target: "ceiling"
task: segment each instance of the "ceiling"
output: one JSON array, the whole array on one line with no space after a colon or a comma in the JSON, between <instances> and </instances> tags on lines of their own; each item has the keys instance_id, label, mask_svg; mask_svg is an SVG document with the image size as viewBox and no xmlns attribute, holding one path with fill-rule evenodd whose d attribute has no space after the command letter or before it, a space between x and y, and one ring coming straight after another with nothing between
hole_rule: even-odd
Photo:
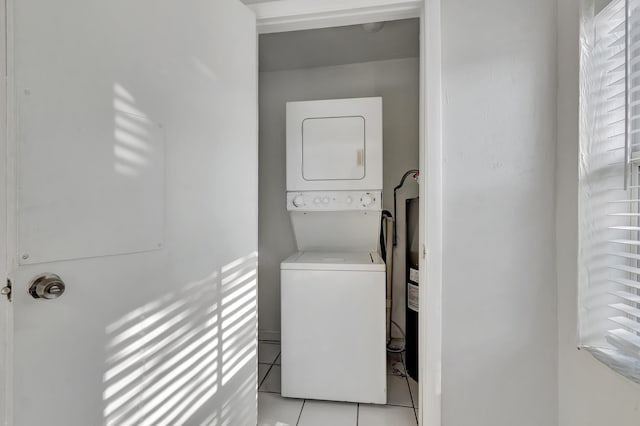
<instances>
[{"instance_id":1,"label":"ceiling","mask_svg":"<svg viewBox=\"0 0 640 426\"><path fill-rule=\"evenodd\" d=\"M419 19L406 19L386 22L383 28L377 32L368 32L364 30L362 25L357 25L309 30L266 34L261 35L259 41L259 59L261 72L348 64L413 57L419 57Z\"/></svg>"}]
</instances>

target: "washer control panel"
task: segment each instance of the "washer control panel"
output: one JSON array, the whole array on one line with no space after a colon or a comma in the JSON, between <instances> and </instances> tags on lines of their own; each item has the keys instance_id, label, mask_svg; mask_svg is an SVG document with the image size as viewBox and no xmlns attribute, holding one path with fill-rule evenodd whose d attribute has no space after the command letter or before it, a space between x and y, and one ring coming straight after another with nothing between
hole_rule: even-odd
<instances>
[{"instance_id":1,"label":"washer control panel","mask_svg":"<svg viewBox=\"0 0 640 426\"><path fill-rule=\"evenodd\" d=\"M338 211L361 210L382 210L381 191L304 191L300 192L287 192L287 209L290 211Z\"/></svg>"}]
</instances>

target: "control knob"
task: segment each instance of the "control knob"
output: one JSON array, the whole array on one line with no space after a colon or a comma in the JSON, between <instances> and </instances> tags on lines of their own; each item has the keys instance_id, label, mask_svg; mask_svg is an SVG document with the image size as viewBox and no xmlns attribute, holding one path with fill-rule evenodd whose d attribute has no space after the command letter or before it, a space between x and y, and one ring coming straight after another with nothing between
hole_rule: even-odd
<instances>
[{"instance_id":1,"label":"control knob","mask_svg":"<svg viewBox=\"0 0 640 426\"><path fill-rule=\"evenodd\" d=\"M295 197L292 202L295 207L301 207L305 205L304 198L302 195L299 195Z\"/></svg>"},{"instance_id":2,"label":"control knob","mask_svg":"<svg viewBox=\"0 0 640 426\"><path fill-rule=\"evenodd\" d=\"M368 207L372 205L375 200L375 199L373 195L369 193L366 193L362 195L360 199L361 202L363 207Z\"/></svg>"}]
</instances>

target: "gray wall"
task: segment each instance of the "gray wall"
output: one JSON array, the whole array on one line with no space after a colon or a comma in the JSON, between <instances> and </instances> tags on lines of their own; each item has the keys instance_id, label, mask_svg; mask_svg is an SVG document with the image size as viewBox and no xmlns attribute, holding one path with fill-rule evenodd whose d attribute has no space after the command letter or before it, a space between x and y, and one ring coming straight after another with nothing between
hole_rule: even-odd
<instances>
[{"instance_id":1,"label":"gray wall","mask_svg":"<svg viewBox=\"0 0 640 426\"><path fill-rule=\"evenodd\" d=\"M259 185L259 327L262 338L277 338L280 331L280 262L296 251L295 241L285 204L285 123L285 102L291 101L376 96L383 96L384 132L384 208L393 211L393 189L399 181L404 171L418 166L418 142L419 62L417 58L408 58L338 66L260 73L260 133L259 152L260 158ZM403 325L404 287L404 268L398 268L395 281L395 319ZM404 195L417 195L417 185L407 182L407 190ZM404 266L404 258L396 258L396 264Z\"/></svg>"},{"instance_id":2,"label":"gray wall","mask_svg":"<svg viewBox=\"0 0 640 426\"><path fill-rule=\"evenodd\" d=\"M556 26L556 2L552 0L447 0L442 3L443 47L444 228L443 303L443 359L442 372L443 424L447 426L551 426L557 424L557 331L555 253L555 216Z\"/></svg>"},{"instance_id":3,"label":"gray wall","mask_svg":"<svg viewBox=\"0 0 640 426\"><path fill-rule=\"evenodd\" d=\"M599 426L603 425L636 426L640 424L640 386L625 379L610 370L587 353L576 349L578 341L577 330L577 271L576 262L578 250L578 161L579 43L579 0L564 0L559 2L558 48L559 68L557 172L557 264L559 331L559 425L564 426Z\"/></svg>"}]
</instances>

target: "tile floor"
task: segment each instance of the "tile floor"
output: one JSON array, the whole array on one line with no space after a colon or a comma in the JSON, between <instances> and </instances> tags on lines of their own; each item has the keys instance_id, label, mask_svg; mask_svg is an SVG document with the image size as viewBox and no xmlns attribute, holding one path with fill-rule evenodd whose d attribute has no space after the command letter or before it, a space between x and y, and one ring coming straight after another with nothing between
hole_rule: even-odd
<instances>
[{"instance_id":1,"label":"tile floor","mask_svg":"<svg viewBox=\"0 0 640 426\"><path fill-rule=\"evenodd\" d=\"M280 396L280 346L278 342L260 341L258 349L258 381L259 385L258 402L258 426L413 426L417 425L417 383L406 375L403 358L398 354L388 354L387 375L387 405L375 405L308 400L284 398Z\"/></svg>"}]
</instances>

